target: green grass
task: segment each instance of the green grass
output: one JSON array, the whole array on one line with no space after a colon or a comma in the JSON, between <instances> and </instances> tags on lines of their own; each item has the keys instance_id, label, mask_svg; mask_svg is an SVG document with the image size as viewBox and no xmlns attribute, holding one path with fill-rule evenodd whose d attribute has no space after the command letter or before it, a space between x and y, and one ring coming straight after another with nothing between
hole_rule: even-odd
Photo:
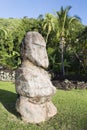
<instances>
[{"instance_id":1,"label":"green grass","mask_svg":"<svg viewBox=\"0 0 87 130\"><path fill-rule=\"evenodd\" d=\"M57 108L58 110L58 114L52 118L48 121L43 123L37 124L29 124L25 123L19 118L19 114L16 112L15 108L15 104L17 96L15 90L14 84L10 82L0 82L0 130L87 130L87 90L75 90L69 91L57 90L57 92L53 98L53 102Z\"/></svg>"}]
</instances>

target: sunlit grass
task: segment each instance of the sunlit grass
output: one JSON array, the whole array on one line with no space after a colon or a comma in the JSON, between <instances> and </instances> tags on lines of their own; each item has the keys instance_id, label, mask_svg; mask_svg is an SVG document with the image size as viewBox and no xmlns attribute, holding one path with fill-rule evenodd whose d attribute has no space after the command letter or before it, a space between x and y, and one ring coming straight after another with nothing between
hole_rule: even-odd
<instances>
[{"instance_id":1,"label":"sunlit grass","mask_svg":"<svg viewBox=\"0 0 87 130\"><path fill-rule=\"evenodd\" d=\"M32 124L28 124L20 120L19 115L16 111L15 108L15 104L17 96L15 90L14 84L11 82L0 82L0 130L87 130L87 90L75 90L69 91L57 90L57 91L52 100L56 107L57 107L58 111L57 115L52 118L48 121L43 123L41 123L38 125Z\"/></svg>"}]
</instances>

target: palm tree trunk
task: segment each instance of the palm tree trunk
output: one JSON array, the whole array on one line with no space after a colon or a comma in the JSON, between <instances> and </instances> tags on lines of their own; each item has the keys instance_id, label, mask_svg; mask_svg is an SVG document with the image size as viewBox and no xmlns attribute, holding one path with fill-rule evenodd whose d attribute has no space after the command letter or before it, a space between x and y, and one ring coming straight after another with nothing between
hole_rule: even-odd
<instances>
[{"instance_id":1,"label":"palm tree trunk","mask_svg":"<svg viewBox=\"0 0 87 130\"><path fill-rule=\"evenodd\" d=\"M46 45L47 43L50 32L48 32L46 38Z\"/></svg>"},{"instance_id":2,"label":"palm tree trunk","mask_svg":"<svg viewBox=\"0 0 87 130\"><path fill-rule=\"evenodd\" d=\"M60 45L61 53L61 68L62 76L65 76L65 72L64 63L64 37L62 37L60 41Z\"/></svg>"}]
</instances>

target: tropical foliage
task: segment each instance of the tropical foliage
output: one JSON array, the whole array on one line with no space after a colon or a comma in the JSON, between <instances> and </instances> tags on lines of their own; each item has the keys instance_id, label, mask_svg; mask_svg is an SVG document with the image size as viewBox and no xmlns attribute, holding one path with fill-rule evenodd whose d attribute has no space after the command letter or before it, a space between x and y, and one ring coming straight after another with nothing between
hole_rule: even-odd
<instances>
[{"instance_id":1,"label":"tropical foliage","mask_svg":"<svg viewBox=\"0 0 87 130\"><path fill-rule=\"evenodd\" d=\"M41 15L36 19L26 17L25 15L22 19L7 18L9 19L1 18L0 21L0 65L2 65L11 69L15 69L19 66L21 62L20 57L20 45L27 31L37 31L41 33L45 40L47 44L47 50L49 58L50 64L48 70L55 76L57 76L61 74L64 75L68 75L77 74L86 75L87 73L87 54L86 56L87 48L87 27L82 24L80 19L76 16L71 17L70 15L69 17L69 10L72 8L69 6L64 9L62 6L60 10L56 12L56 15L50 14L46 14L45 16Z\"/></svg>"}]
</instances>

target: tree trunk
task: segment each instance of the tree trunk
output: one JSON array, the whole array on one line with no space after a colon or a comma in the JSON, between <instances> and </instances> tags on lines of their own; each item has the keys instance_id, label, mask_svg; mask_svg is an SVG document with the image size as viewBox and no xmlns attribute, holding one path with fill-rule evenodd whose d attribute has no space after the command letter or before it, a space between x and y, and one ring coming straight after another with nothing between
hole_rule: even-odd
<instances>
[{"instance_id":1,"label":"tree trunk","mask_svg":"<svg viewBox=\"0 0 87 130\"><path fill-rule=\"evenodd\" d=\"M61 55L61 68L62 76L65 76L65 72L64 63L64 37L61 37L60 42Z\"/></svg>"}]
</instances>

